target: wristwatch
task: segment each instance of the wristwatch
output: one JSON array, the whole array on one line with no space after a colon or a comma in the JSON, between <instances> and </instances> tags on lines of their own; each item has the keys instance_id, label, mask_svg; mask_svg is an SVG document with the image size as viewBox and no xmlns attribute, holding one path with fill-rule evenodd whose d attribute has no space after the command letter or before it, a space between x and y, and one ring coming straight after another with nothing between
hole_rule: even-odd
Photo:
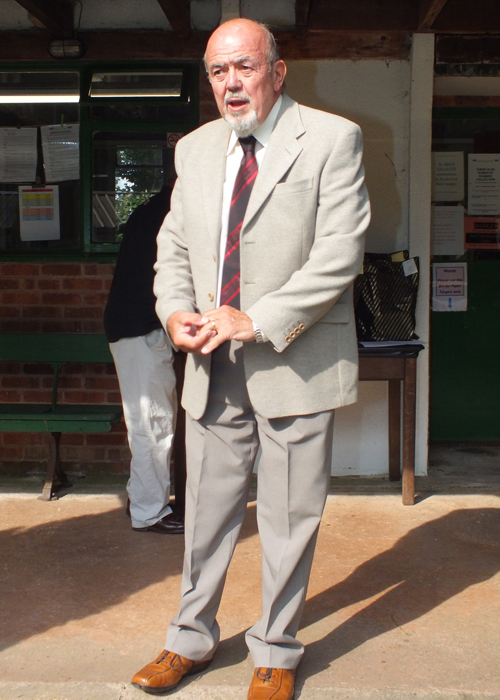
<instances>
[{"instance_id":1,"label":"wristwatch","mask_svg":"<svg viewBox=\"0 0 500 700\"><path fill-rule=\"evenodd\" d=\"M255 339L257 343L264 343L265 341L264 336L261 330L254 321L252 321L254 333L255 335Z\"/></svg>"}]
</instances>

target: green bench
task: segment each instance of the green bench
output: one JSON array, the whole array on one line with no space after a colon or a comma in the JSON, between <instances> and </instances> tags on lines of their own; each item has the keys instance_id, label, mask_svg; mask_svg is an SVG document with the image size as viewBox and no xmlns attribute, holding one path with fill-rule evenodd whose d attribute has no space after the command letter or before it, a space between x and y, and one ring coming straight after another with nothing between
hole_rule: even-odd
<instances>
[{"instance_id":1,"label":"green bench","mask_svg":"<svg viewBox=\"0 0 500 700\"><path fill-rule=\"evenodd\" d=\"M26 404L18 403L0 404L0 430L6 432L42 432L50 434L50 455L48 463L45 483L42 491L41 500L50 500L57 497L54 493L62 486L70 486L69 481L61 466L59 458L59 441L62 433L96 433L109 431L112 425L120 420L122 413L121 405L58 405L57 400L59 374L62 367L69 363L109 363L113 362L105 336L98 334L60 334L0 333L0 361L29 362L48 364L53 367L52 404Z\"/></svg>"}]
</instances>

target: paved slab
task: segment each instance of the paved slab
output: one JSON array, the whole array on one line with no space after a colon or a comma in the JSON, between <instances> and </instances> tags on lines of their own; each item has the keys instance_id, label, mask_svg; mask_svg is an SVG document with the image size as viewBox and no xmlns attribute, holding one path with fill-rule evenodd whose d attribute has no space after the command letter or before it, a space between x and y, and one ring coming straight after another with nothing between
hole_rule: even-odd
<instances>
[{"instance_id":1,"label":"paved slab","mask_svg":"<svg viewBox=\"0 0 500 700\"><path fill-rule=\"evenodd\" d=\"M329 497L321 529L300 636L307 650L298 672L297 695L305 700L475 700L500 700L500 493L477 488L470 493L426 493L424 489L417 505L404 508L398 491L390 488L372 495L340 491ZM36 492L2 490L0 494L0 624L0 700L138 700L147 696L128 684L132 674L162 649L166 626L178 605L183 546L183 537L133 532L124 513L125 494L122 487L104 494L73 492L52 503L38 501ZM252 667L244 642L244 632L260 615L260 556L254 503L250 503L242 534L230 569L218 619L222 630L222 641L210 670L186 680L172 697L182 700L245 700Z\"/></svg>"}]
</instances>

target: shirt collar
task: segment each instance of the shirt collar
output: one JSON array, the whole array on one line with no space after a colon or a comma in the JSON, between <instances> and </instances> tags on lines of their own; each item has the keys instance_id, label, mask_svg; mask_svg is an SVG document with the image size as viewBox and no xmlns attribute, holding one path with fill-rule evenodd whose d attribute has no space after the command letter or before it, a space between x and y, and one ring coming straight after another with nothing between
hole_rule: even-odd
<instances>
[{"instance_id":1,"label":"shirt collar","mask_svg":"<svg viewBox=\"0 0 500 700\"><path fill-rule=\"evenodd\" d=\"M262 147L267 147L269 141L278 116L282 101L282 96L281 94L265 120L262 124L258 126L253 135ZM238 141L238 137L232 129L231 132L226 156L232 153Z\"/></svg>"}]
</instances>

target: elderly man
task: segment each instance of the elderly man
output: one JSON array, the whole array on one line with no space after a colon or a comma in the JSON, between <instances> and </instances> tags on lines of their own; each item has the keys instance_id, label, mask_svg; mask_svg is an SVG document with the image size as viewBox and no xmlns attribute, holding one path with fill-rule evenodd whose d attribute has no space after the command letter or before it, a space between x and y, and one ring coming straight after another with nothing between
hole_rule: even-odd
<instances>
[{"instance_id":1,"label":"elderly man","mask_svg":"<svg viewBox=\"0 0 500 700\"><path fill-rule=\"evenodd\" d=\"M261 618L245 635L255 665L248 700L288 700L293 697L295 672L304 648L296 636L305 599L318 529L329 486L334 409L357 400L357 353L351 285L361 266L364 233L369 221L369 204L363 178L361 133L358 127L345 119L301 106L282 93L287 66L277 56L274 38L263 25L239 18L223 24L210 36L205 57L209 79L223 119L207 124L178 142L176 156L177 180L169 213L160 232L156 282L157 312L175 345L189 353L182 401L187 413L187 464L186 545L180 611L168 628L165 651L133 677L133 685L155 695L174 689L184 676L199 672L209 664L220 640L216 616L226 575L244 515L257 449L262 448L258 469L257 515L263 557Z\"/></svg>"}]
</instances>

